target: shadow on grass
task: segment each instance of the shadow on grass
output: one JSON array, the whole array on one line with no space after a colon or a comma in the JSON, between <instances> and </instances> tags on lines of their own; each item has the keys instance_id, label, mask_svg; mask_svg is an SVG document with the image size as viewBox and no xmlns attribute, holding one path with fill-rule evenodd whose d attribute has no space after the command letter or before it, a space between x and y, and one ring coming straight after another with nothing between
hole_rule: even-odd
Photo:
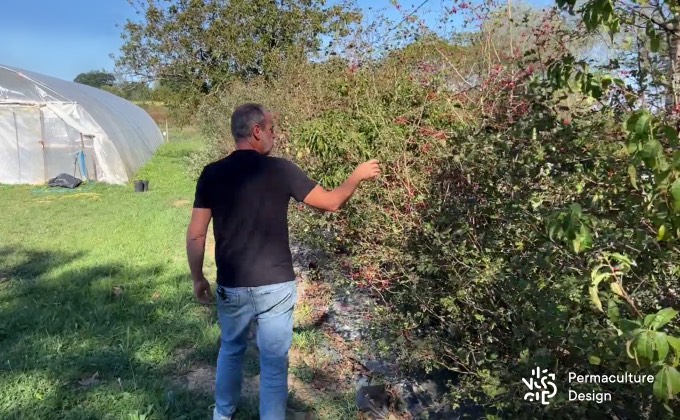
<instances>
[{"instance_id":1,"label":"shadow on grass","mask_svg":"<svg viewBox=\"0 0 680 420\"><path fill-rule=\"evenodd\" d=\"M241 402L235 416L235 420L259 420L259 376L260 372L259 353L256 346L254 337L249 338L248 346L244 355L243 366L243 382L242 387ZM312 408L301 399L296 396L295 392L291 390L288 400L288 414L287 419L296 419L293 413L304 413L311 412ZM203 348L202 353L194 355L202 361L209 364L208 370L214 374L215 364L220 347L216 346L211 348ZM255 330L251 325L253 333Z\"/></svg>"},{"instance_id":2,"label":"shadow on grass","mask_svg":"<svg viewBox=\"0 0 680 420\"><path fill-rule=\"evenodd\" d=\"M194 305L187 276L169 274L161 266L130 267L123 264L92 264L85 252L51 251L0 247L0 383L4 393L0 397L0 419L35 418L145 418L200 419L209 418L213 402L211 385L218 348L214 339L205 336L205 325L215 323L214 311ZM236 419L259 419L257 389L254 395L245 396ZM258 353L252 341L246 357L245 377L259 375ZM180 292L168 297L156 296L153 279L161 279L162 285L176 286ZM187 374L196 373L196 367L203 368L202 387L187 387ZM292 393L288 402L291 410L307 412L312 409ZM190 356L177 356L177 350L185 350Z\"/></svg>"},{"instance_id":3,"label":"shadow on grass","mask_svg":"<svg viewBox=\"0 0 680 420\"><path fill-rule=\"evenodd\" d=\"M212 313L192 303L187 280L186 276L172 275L159 266L131 267L121 264L92 264L85 253L0 247L0 355L0 418L133 418L144 415L148 418L205 419L211 413L212 396L178 386L173 377L179 373L172 354L176 348L192 344L198 349L209 345L209 341L203 337L206 324L215 322ZM153 292L159 278L170 290L165 297Z\"/></svg>"}]
</instances>

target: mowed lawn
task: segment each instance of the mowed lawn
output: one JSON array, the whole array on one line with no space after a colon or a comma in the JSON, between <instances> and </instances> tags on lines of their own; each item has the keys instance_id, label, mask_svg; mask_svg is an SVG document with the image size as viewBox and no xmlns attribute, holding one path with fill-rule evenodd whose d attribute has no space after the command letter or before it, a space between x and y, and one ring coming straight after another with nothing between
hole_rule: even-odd
<instances>
[{"instance_id":1,"label":"mowed lawn","mask_svg":"<svg viewBox=\"0 0 680 420\"><path fill-rule=\"evenodd\" d=\"M29 186L0 186L0 419L76 419L209 418L213 402L210 394L186 385L186 377L196 364L214 364L219 333L213 308L202 307L193 300L184 247L184 237L190 214L195 184L186 176L185 158L200 147L202 141L194 136L163 145L152 160L139 172L150 181L150 192L136 194L132 185L116 186L96 185L64 194L45 193L44 188ZM207 254L208 274L213 272L212 256Z\"/></svg>"}]
</instances>

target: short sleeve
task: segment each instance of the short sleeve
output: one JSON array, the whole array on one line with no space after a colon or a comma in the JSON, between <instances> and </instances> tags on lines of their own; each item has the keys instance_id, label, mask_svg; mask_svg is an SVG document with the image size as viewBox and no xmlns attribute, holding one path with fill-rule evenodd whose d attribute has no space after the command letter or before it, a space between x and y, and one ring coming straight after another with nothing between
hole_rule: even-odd
<instances>
[{"instance_id":1,"label":"short sleeve","mask_svg":"<svg viewBox=\"0 0 680 420\"><path fill-rule=\"evenodd\" d=\"M290 196L294 198L298 202L302 202L311 191L315 188L318 183L308 177L306 173L298 166L294 163L288 160L282 159L283 162L284 174L288 187Z\"/></svg>"},{"instance_id":2,"label":"short sleeve","mask_svg":"<svg viewBox=\"0 0 680 420\"><path fill-rule=\"evenodd\" d=\"M198 179L196 187L193 208L212 208L211 192L210 183L211 185L208 169L206 166L201 173Z\"/></svg>"}]
</instances>

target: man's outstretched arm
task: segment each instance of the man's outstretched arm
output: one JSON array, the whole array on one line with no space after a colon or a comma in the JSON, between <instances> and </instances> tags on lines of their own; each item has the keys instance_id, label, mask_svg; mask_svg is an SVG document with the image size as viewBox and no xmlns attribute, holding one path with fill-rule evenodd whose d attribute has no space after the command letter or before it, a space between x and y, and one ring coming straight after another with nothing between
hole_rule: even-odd
<instances>
[{"instance_id":1,"label":"man's outstretched arm","mask_svg":"<svg viewBox=\"0 0 680 420\"><path fill-rule=\"evenodd\" d=\"M318 184L305 198L304 203L318 209L333 212L338 211L352 196L362 181L368 180L377 177L381 172L378 160L373 159L358 166L343 184L329 192Z\"/></svg>"},{"instance_id":2,"label":"man's outstretched arm","mask_svg":"<svg viewBox=\"0 0 680 420\"><path fill-rule=\"evenodd\" d=\"M207 233L209 224L212 216L210 208L194 208L192 211L191 221L187 230L186 243L187 256L196 297L202 304L209 304L213 301L209 283L203 273L203 266Z\"/></svg>"}]
</instances>

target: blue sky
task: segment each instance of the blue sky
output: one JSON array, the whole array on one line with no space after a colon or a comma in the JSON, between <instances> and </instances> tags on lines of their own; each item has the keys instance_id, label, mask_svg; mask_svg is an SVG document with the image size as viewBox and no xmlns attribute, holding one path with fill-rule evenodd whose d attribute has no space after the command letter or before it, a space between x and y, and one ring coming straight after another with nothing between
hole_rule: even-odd
<instances>
[{"instance_id":1,"label":"blue sky","mask_svg":"<svg viewBox=\"0 0 680 420\"><path fill-rule=\"evenodd\" d=\"M79 73L97 69L112 71L114 64L109 55L112 53L117 55L122 43L120 36L121 30L116 25L122 26L128 18L136 19L135 11L126 0L18 0L4 2L0 37L4 42L0 43L0 64L21 68L72 81ZM401 15L388 0L357 0L357 4L364 11L366 20L379 11L395 21L401 20ZM454 4L452 0L430 0L419 12L429 23L435 21L442 7L449 7ZM410 10L419 5L421 0L399 1L403 9ZM552 4L552 0L529 0L534 5Z\"/></svg>"}]
</instances>

